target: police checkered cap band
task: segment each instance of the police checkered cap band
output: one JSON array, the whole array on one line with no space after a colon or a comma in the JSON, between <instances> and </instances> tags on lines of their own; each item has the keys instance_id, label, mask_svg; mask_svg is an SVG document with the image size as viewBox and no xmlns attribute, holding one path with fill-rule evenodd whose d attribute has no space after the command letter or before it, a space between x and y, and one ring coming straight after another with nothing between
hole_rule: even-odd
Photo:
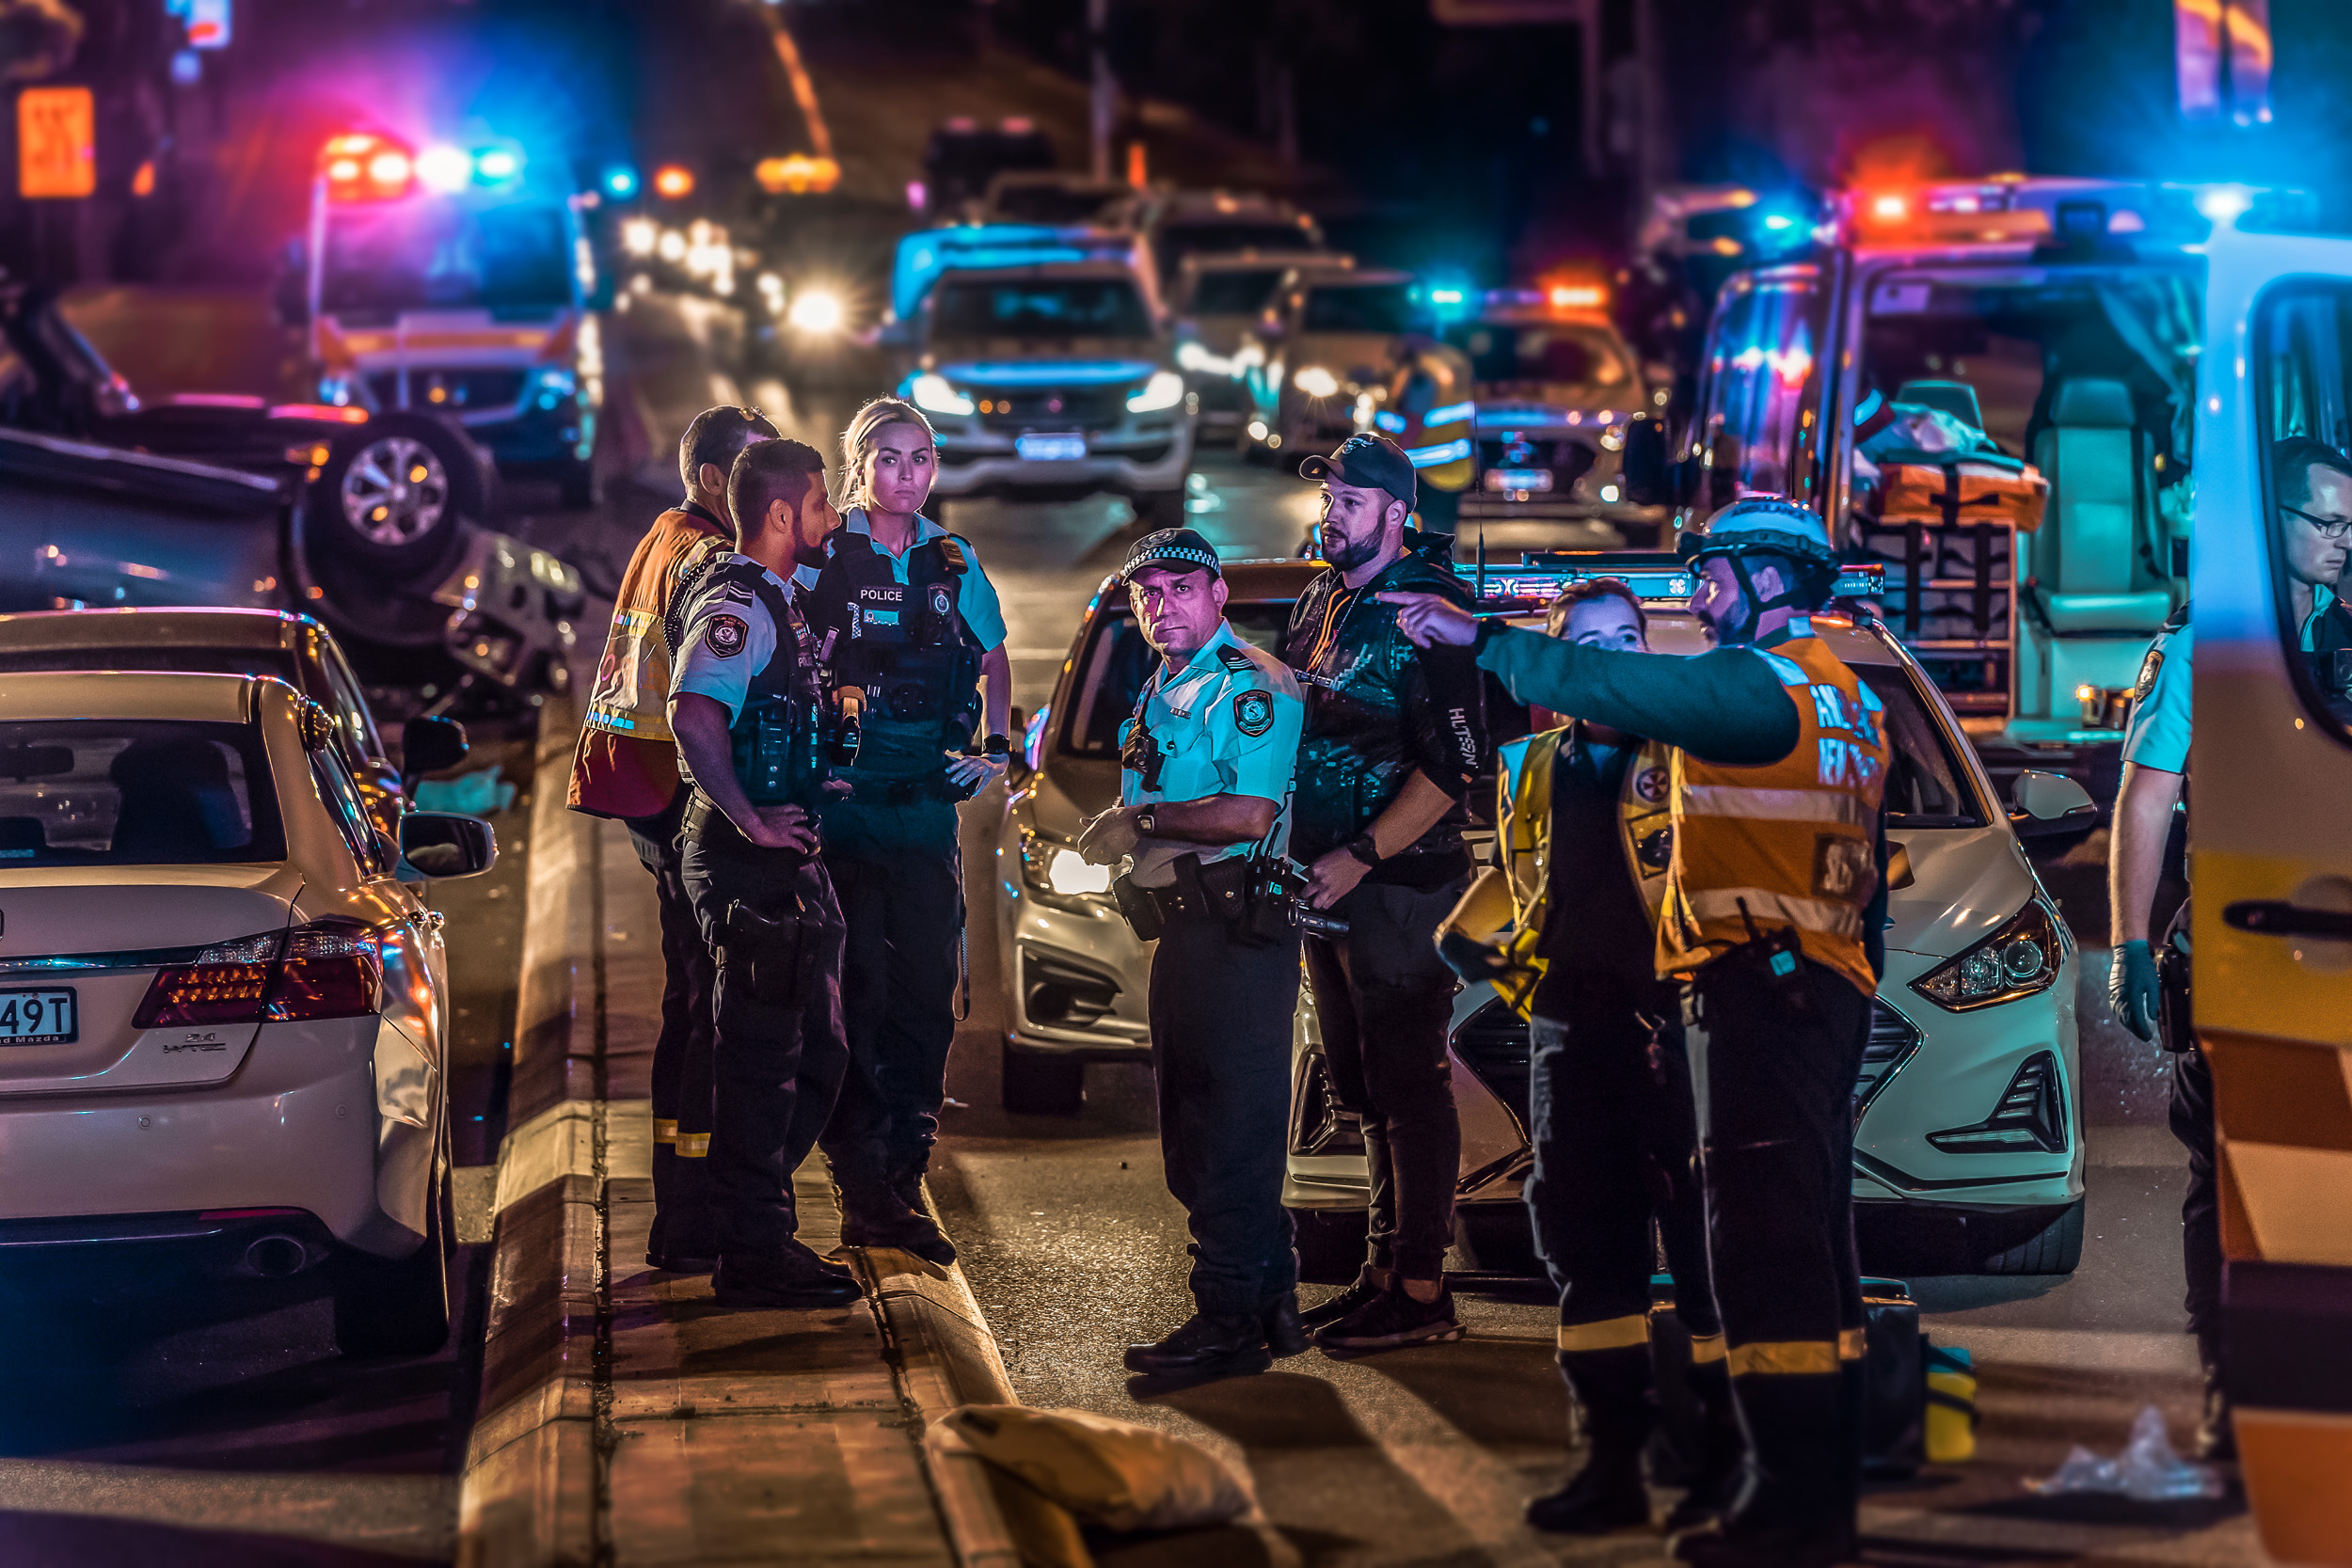
<instances>
[{"instance_id":1,"label":"police checkered cap band","mask_svg":"<svg viewBox=\"0 0 2352 1568\"><path fill-rule=\"evenodd\" d=\"M1155 531L1137 541L1122 567L1120 576L1131 578L1139 569L1174 562L1203 569L1214 575L1221 575L1221 563L1216 551L1198 532L1186 527Z\"/></svg>"}]
</instances>

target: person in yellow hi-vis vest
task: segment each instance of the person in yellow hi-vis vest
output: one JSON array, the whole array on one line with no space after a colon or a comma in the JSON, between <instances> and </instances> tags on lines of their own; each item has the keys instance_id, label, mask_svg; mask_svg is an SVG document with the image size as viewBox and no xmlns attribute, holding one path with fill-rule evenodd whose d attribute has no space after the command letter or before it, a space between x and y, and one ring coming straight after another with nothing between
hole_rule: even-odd
<instances>
[{"instance_id":1,"label":"person in yellow hi-vis vest","mask_svg":"<svg viewBox=\"0 0 2352 1568\"><path fill-rule=\"evenodd\" d=\"M1564 1487L1531 1500L1525 1516L1540 1529L1595 1535L1651 1520L1642 1459L1659 1415L1650 1318L1654 1218L1675 1284L1676 1313L1690 1338L1690 1365L1682 1379L1700 1407L1688 1487L1667 1519L1669 1529L1703 1524L1724 1505L1744 1448L1732 1407L1724 1349L1708 1269L1704 1206L1695 1170L1696 1136L1677 984L1656 976L1653 896L1664 884L1669 754L1654 742L1577 718L1538 732L1498 748L1497 839L1503 863L1482 874L1439 929L1439 952L1467 981L1488 980L1531 1024L1531 1094L1527 1113L1534 1164L1523 1187L1535 1243L1560 1295L1559 1363L1584 1417L1586 1463ZM1570 584L1549 608L1548 634L1584 645L1646 654L1646 613L1625 582L1604 577Z\"/></svg>"},{"instance_id":2,"label":"person in yellow hi-vis vest","mask_svg":"<svg viewBox=\"0 0 2352 1568\"><path fill-rule=\"evenodd\" d=\"M1707 1568L1827 1568L1852 1554L1859 1487L1862 1310L1851 1211L1851 1099L1881 967L1884 875L1883 797L1888 756L1881 700L1815 631L1810 617L1833 594L1836 564L1819 515L1782 498L1748 497L1723 509L1680 546L1696 577L1691 606L1719 646L1692 659L1665 659L1568 643L1476 618L1437 595L1387 594L1410 638L1469 645L1518 699L1664 742L1673 748L1668 784L1674 840L1657 935L1657 974L1679 980L1699 1132L1711 1264L1736 1399L1750 1443L1742 1486L1716 1529L1686 1531L1674 1540L1676 1557Z\"/></svg>"}]
</instances>

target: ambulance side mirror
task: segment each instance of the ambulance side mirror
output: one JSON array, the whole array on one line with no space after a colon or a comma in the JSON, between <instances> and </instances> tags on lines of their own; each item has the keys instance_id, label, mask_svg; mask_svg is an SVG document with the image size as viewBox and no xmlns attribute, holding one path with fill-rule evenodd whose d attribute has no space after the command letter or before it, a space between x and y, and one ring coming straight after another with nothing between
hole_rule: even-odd
<instances>
[{"instance_id":1,"label":"ambulance side mirror","mask_svg":"<svg viewBox=\"0 0 2352 1568\"><path fill-rule=\"evenodd\" d=\"M1662 420L1647 413L1634 415L1626 428L1621 465L1627 500L1638 505L1654 506L1670 504L1674 498L1666 434Z\"/></svg>"},{"instance_id":2,"label":"ambulance side mirror","mask_svg":"<svg viewBox=\"0 0 2352 1568\"><path fill-rule=\"evenodd\" d=\"M2045 838L2086 832L2096 824L2099 810L2087 791L2078 782L2064 776L2031 768L2021 771L2012 789L2011 827L2020 838Z\"/></svg>"}]
</instances>

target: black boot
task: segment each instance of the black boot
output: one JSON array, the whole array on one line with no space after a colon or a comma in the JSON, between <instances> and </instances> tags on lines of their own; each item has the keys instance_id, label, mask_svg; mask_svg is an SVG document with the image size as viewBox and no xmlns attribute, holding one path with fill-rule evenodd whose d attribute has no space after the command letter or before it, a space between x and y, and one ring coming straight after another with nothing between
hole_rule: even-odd
<instances>
[{"instance_id":1,"label":"black boot","mask_svg":"<svg viewBox=\"0 0 2352 1568\"><path fill-rule=\"evenodd\" d=\"M1260 1320L1266 1347L1273 1357L1283 1358L1303 1354L1310 1348L1310 1341L1304 1329L1295 1290L1287 1291L1261 1309Z\"/></svg>"},{"instance_id":2,"label":"black boot","mask_svg":"<svg viewBox=\"0 0 2352 1568\"><path fill-rule=\"evenodd\" d=\"M1560 1490L1533 1499L1526 1507L1526 1520L1537 1528L1561 1533L1595 1535L1650 1523L1650 1501L1643 1480L1641 1455L1657 1415L1647 1346L1638 1344L1601 1351L1562 1352L1559 1358L1571 1396L1582 1409L1588 1450L1583 1467Z\"/></svg>"},{"instance_id":3,"label":"black boot","mask_svg":"<svg viewBox=\"0 0 2352 1568\"><path fill-rule=\"evenodd\" d=\"M1211 1313L1203 1310L1157 1343L1131 1346L1122 1359L1129 1370L1150 1377L1198 1381L1263 1372L1272 1365L1262 1323L1258 1315L1233 1316Z\"/></svg>"},{"instance_id":4,"label":"black boot","mask_svg":"<svg viewBox=\"0 0 2352 1568\"><path fill-rule=\"evenodd\" d=\"M672 1273L707 1275L715 1268L718 1247L707 1232L708 1227L690 1220L675 1222L670 1212L658 1208L649 1232L646 1260L649 1267Z\"/></svg>"},{"instance_id":5,"label":"black boot","mask_svg":"<svg viewBox=\"0 0 2352 1568\"><path fill-rule=\"evenodd\" d=\"M2198 1334L2203 1378L2203 1408L2196 1433L2194 1449L2197 1459L2212 1462L2232 1462L2237 1459L2233 1422L2233 1407L2225 1383L2221 1339L2218 1331L2208 1331Z\"/></svg>"},{"instance_id":6,"label":"black boot","mask_svg":"<svg viewBox=\"0 0 2352 1568\"><path fill-rule=\"evenodd\" d=\"M1754 1449L1739 1497L1722 1515L1721 1528L1687 1531L1673 1538L1673 1556L1698 1568L1829 1568L1851 1560L1856 1546L1855 1510L1859 1491L1858 1441L1848 1431L1849 1379L1839 1372L1821 1374L1750 1374L1736 1380L1738 1406Z\"/></svg>"},{"instance_id":7,"label":"black boot","mask_svg":"<svg viewBox=\"0 0 2352 1568\"><path fill-rule=\"evenodd\" d=\"M862 1288L847 1269L829 1263L794 1239L775 1252L723 1252L717 1262L713 1283L717 1301L723 1307L760 1308L814 1308L845 1306L863 1295Z\"/></svg>"},{"instance_id":8,"label":"black boot","mask_svg":"<svg viewBox=\"0 0 2352 1568\"><path fill-rule=\"evenodd\" d=\"M842 1241L849 1246L898 1248L943 1267L955 1262L957 1251L926 1211L907 1204L892 1181L852 1178L842 1180L839 1190L842 1216Z\"/></svg>"},{"instance_id":9,"label":"black boot","mask_svg":"<svg viewBox=\"0 0 2352 1568\"><path fill-rule=\"evenodd\" d=\"M1665 1527L1670 1535L1713 1524L1730 1505L1740 1483L1746 1445L1733 1400L1726 1361L1719 1359L1691 1366L1684 1381L1699 1409L1697 1466L1684 1496L1668 1514Z\"/></svg>"}]
</instances>

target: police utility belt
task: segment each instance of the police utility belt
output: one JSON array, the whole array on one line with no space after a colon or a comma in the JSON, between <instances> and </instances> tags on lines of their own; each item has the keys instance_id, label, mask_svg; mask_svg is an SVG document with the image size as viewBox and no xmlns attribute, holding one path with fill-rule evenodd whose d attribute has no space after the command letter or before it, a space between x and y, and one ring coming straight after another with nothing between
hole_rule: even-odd
<instances>
[{"instance_id":1,"label":"police utility belt","mask_svg":"<svg viewBox=\"0 0 2352 1568\"><path fill-rule=\"evenodd\" d=\"M1174 880L1165 887L1140 887L1129 874L1115 878L1110 887L1115 902L1140 942L1151 942L1181 924L1221 923L1232 939L1246 945L1263 946L1291 940L1300 931L1334 938L1347 935L1347 924L1309 907L1299 896L1307 879L1294 864L1279 857L1255 855L1203 863L1198 853L1182 856L1173 863Z\"/></svg>"}]
</instances>

